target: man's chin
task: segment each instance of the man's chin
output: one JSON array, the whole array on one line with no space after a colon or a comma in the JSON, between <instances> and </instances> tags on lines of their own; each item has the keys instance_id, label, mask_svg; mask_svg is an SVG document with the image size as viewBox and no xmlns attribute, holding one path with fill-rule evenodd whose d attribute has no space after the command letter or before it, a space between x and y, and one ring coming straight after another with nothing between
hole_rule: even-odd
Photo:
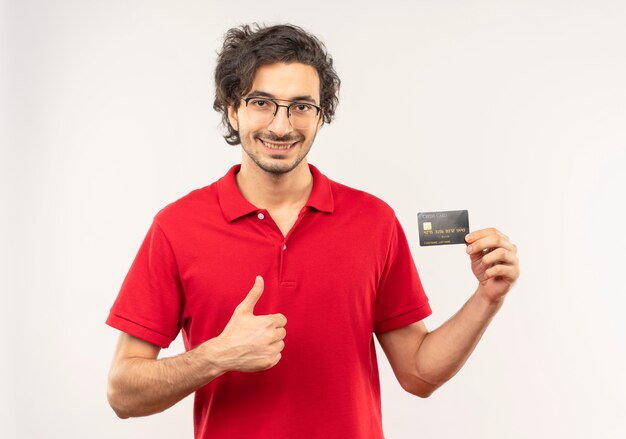
<instances>
[{"instance_id":1,"label":"man's chin","mask_svg":"<svg viewBox=\"0 0 626 439\"><path fill-rule=\"evenodd\" d=\"M260 166L261 169L266 172L270 174L278 176L278 175L282 175L287 174L295 169L295 166L282 166L273 165L269 166Z\"/></svg>"},{"instance_id":2,"label":"man's chin","mask_svg":"<svg viewBox=\"0 0 626 439\"><path fill-rule=\"evenodd\" d=\"M283 175L288 173L292 171L298 167L302 162L303 158L298 160L294 162L287 162L283 156L277 157L269 156L276 161L272 163L262 162L256 162L257 166L264 171L273 175Z\"/></svg>"}]
</instances>

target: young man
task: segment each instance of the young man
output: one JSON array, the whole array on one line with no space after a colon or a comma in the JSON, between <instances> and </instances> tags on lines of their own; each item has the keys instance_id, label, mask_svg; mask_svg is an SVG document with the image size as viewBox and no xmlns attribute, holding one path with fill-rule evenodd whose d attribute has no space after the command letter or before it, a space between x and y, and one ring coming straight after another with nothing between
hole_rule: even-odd
<instances>
[{"instance_id":1,"label":"young man","mask_svg":"<svg viewBox=\"0 0 626 439\"><path fill-rule=\"evenodd\" d=\"M108 397L113 410L122 418L159 413L195 391L194 421L196 438L382 438L380 392L373 334L377 337L403 389L426 398L461 368L519 275L516 247L496 229L477 230L467 236L467 253L479 286L461 310L437 330L429 332L421 320L431 313L401 227L390 207L375 197L331 181L307 162L307 154L324 122L332 122L340 82L324 47L315 37L292 25L259 28L244 27L229 30L216 66L216 109L222 112L228 144L242 144L242 161L221 179L178 200L158 213L124 282L106 323L122 331L110 370ZM156 359L161 348L167 347L182 329L187 352L176 357Z\"/></svg>"}]
</instances>

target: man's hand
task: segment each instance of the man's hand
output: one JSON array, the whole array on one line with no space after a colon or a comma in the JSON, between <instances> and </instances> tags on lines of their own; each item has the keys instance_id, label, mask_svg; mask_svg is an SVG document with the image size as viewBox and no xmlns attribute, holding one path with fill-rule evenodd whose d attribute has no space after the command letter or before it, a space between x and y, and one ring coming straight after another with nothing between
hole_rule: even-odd
<instances>
[{"instance_id":1,"label":"man's hand","mask_svg":"<svg viewBox=\"0 0 626 439\"><path fill-rule=\"evenodd\" d=\"M490 228L472 232L465 237L467 244L467 252L470 256L472 271L480 283L477 292L491 302L497 302L505 296L518 278L520 273L519 262L517 256L517 247L510 241L508 237L496 229Z\"/></svg>"},{"instance_id":2,"label":"man's hand","mask_svg":"<svg viewBox=\"0 0 626 439\"><path fill-rule=\"evenodd\" d=\"M519 266L516 246L510 242L509 238L497 230L491 228L472 232L465 237L472 270L479 282L478 288L457 314L433 331L429 333L423 322L417 322L407 326L377 335L381 345L389 360L396 376L404 389L413 394L426 398L436 389L455 375L467 360L479 341L491 320L501 306L503 299L519 276Z\"/></svg>"},{"instance_id":3,"label":"man's hand","mask_svg":"<svg viewBox=\"0 0 626 439\"><path fill-rule=\"evenodd\" d=\"M237 306L224 330L214 341L219 352L215 357L223 371L232 371L253 372L268 369L276 365L281 358L281 352L285 345L283 341L286 335L285 327L287 320L283 314L261 315L254 315L254 308L263 292L264 284L262 276L257 276L253 287L241 303Z\"/></svg>"},{"instance_id":4,"label":"man's hand","mask_svg":"<svg viewBox=\"0 0 626 439\"><path fill-rule=\"evenodd\" d=\"M224 373L233 370L249 372L272 368L280 359L284 343L286 318L281 314L254 316L253 310L263 291L263 279L258 276L253 287L246 297L236 308L230 320L220 336L213 338L178 356L167 358L157 359L160 347L124 333L120 337L109 376L108 398L112 407L121 418L147 415L163 411L185 397Z\"/></svg>"}]
</instances>

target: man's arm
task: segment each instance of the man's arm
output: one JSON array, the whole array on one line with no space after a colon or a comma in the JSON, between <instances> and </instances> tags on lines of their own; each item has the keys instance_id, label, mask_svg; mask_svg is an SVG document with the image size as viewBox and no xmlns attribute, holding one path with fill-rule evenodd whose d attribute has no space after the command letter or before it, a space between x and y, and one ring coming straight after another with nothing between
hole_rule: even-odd
<instances>
[{"instance_id":1,"label":"man's arm","mask_svg":"<svg viewBox=\"0 0 626 439\"><path fill-rule=\"evenodd\" d=\"M506 236L494 229L487 229L474 232L466 237L472 270L479 281L479 285L476 291L459 312L435 331L429 332L421 321L396 330L378 334L378 339L402 387L409 392L422 397L426 397L457 373L469 357L492 319L502 305L505 296L519 276L519 265L516 253L517 249Z\"/></svg>"},{"instance_id":2,"label":"man's arm","mask_svg":"<svg viewBox=\"0 0 626 439\"><path fill-rule=\"evenodd\" d=\"M109 375L108 386L108 399L111 406L119 417L124 418L147 415L163 411L204 385L226 372L235 370L245 372L251 372L263 370L273 367L280 359L284 344L286 318L281 314L265 315L257 316L253 314L254 306L263 292L263 279L259 276L247 296L236 308L229 322L221 334L176 357L157 359L160 347L123 333L120 336Z\"/></svg>"},{"instance_id":3,"label":"man's arm","mask_svg":"<svg viewBox=\"0 0 626 439\"><path fill-rule=\"evenodd\" d=\"M210 346L200 346L179 356L157 360L160 347L134 337L121 332L109 374L108 389L108 399L111 406L120 418L149 415L165 410L221 374L210 352L203 353L202 349L210 351Z\"/></svg>"}]
</instances>

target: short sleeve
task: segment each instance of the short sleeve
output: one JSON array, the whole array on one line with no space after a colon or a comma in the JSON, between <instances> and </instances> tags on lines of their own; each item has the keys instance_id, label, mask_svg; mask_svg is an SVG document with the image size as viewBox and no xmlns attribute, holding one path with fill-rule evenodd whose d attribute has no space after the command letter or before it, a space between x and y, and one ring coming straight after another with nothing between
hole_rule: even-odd
<instances>
[{"instance_id":1,"label":"short sleeve","mask_svg":"<svg viewBox=\"0 0 626 439\"><path fill-rule=\"evenodd\" d=\"M175 256L170 243L162 230L155 221L148 232L128 273L106 321L108 325L134 336L164 348L168 347L176 337L180 329L183 304L183 297L179 273Z\"/></svg>"},{"instance_id":2,"label":"short sleeve","mask_svg":"<svg viewBox=\"0 0 626 439\"><path fill-rule=\"evenodd\" d=\"M424 291L410 251L406 237L400 224L396 218L394 228L391 234L389 249L383 273L382 273L377 291L374 332L380 333L400 328L421 320L432 313L427 297Z\"/></svg>"}]
</instances>

